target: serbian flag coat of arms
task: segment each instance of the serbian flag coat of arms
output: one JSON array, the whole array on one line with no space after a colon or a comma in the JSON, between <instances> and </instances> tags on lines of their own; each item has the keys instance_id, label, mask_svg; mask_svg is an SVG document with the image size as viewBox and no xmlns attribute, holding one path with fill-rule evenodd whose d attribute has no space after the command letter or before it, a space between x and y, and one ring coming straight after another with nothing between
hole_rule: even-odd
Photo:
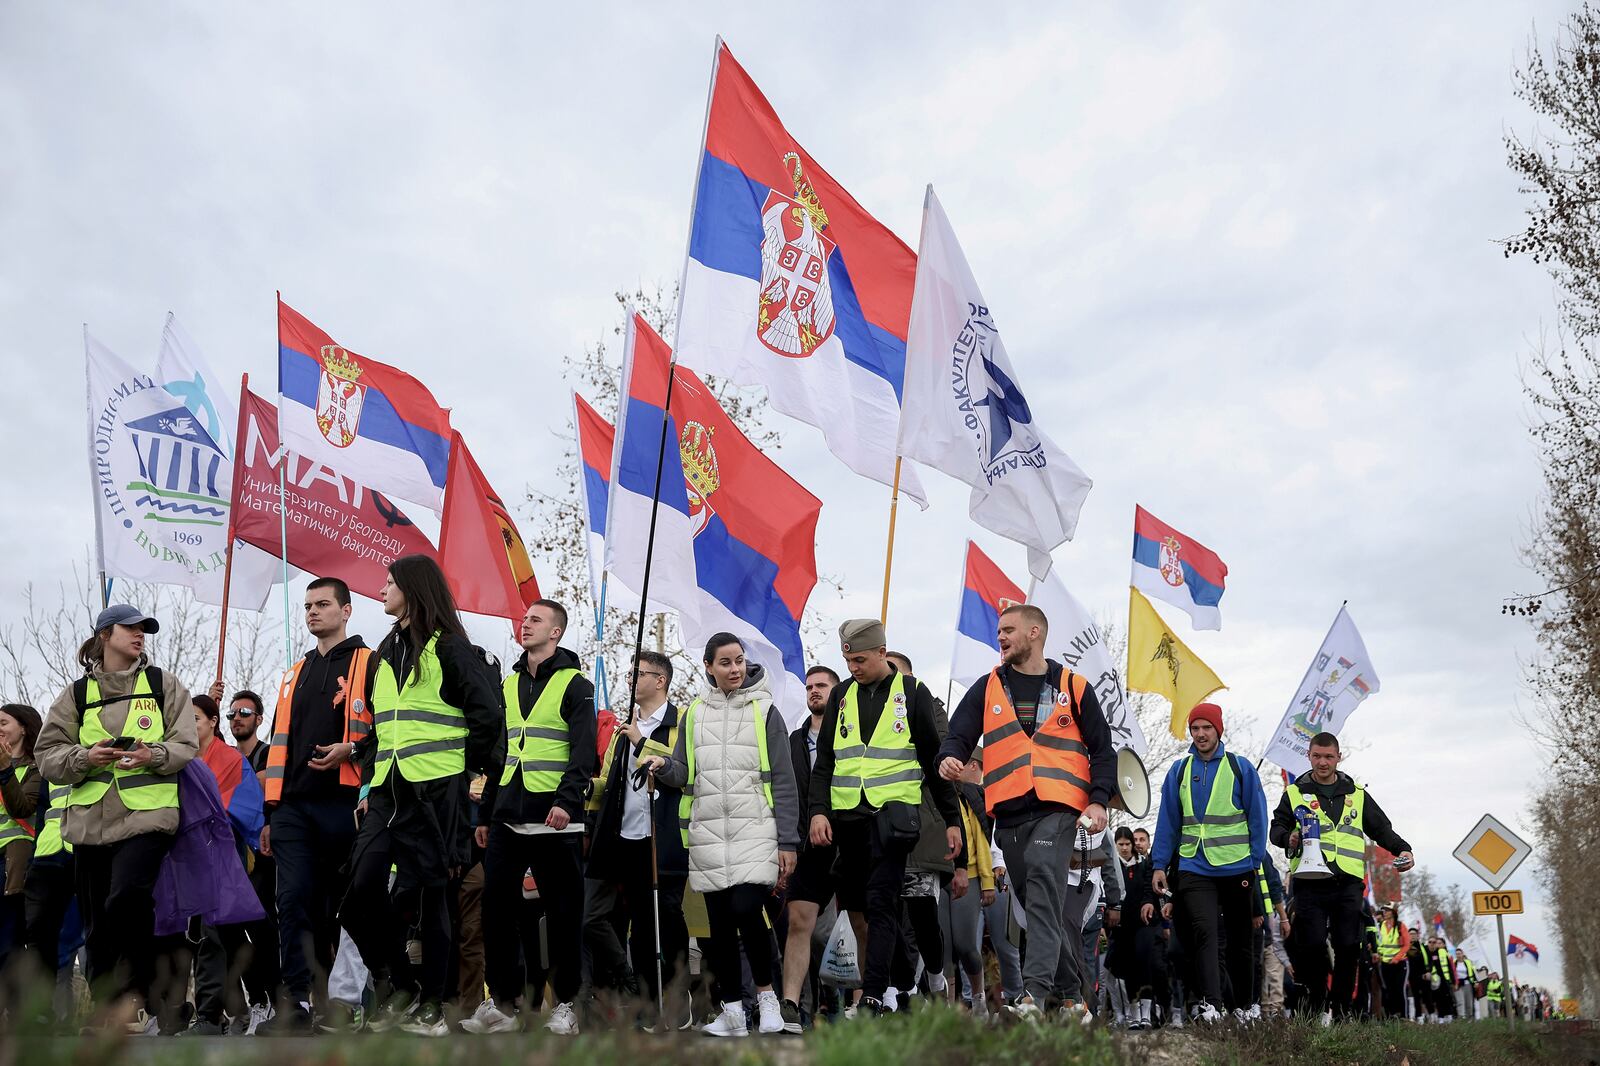
<instances>
[{"instance_id":1,"label":"serbian flag coat of arms","mask_svg":"<svg viewBox=\"0 0 1600 1066\"><path fill-rule=\"evenodd\" d=\"M951 672L951 677L958 689L969 687L998 665L1001 657L997 632L1000 612L1010 605L1026 602L1024 592L970 539L966 546L964 574L960 597Z\"/></svg>"},{"instance_id":2,"label":"serbian flag coat of arms","mask_svg":"<svg viewBox=\"0 0 1600 1066\"><path fill-rule=\"evenodd\" d=\"M445 487L449 473L451 430L448 414L421 382L403 371L350 351L279 299L279 434L285 448L385 494L426 505L442 516Z\"/></svg>"},{"instance_id":3,"label":"serbian flag coat of arms","mask_svg":"<svg viewBox=\"0 0 1600 1066\"><path fill-rule=\"evenodd\" d=\"M1136 506L1131 585L1152 597L1165 601L1188 613L1196 630L1221 630L1220 604L1228 568L1215 553L1161 521L1140 506Z\"/></svg>"},{"instance_id":4,"label":"serbian flag coat of arms","mask_svg":"<svg viewBox=\"0 0 1600 1066\"><path fill-rule=\"evenodd\" d=\"M681 363L746 384L766 386L773 408L821 429L830 450L855 472L889 485L894 479L907 332L915 273L915 255L898 237L864 210L790 135L763 94L719 39L679 311L678 346ZM900 480L900 489L926 507L925 493L909 468Z\"/></svg>"}]
</instances>

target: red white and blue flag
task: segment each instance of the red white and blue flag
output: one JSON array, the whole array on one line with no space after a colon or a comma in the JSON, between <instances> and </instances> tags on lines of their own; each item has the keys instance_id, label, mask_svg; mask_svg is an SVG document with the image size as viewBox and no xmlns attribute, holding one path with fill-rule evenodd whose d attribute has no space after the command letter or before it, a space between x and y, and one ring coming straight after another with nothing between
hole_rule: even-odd
<instances>
[{"instance_id":1,"label":"red white and blue flag","mask_svg":"<svg viewBox=\"0 0 1600 1066\"><path fill-rule=\"evenodd\" d=\"M1507 947L1508 957L1512 960L1529 961L1537 965L1539 958L1538 950L1535 945L1514 935L1509 935L1507 939Z\"/></svg>"},{"instance_id":2,"label":"red white and blue flag","mask_svg":"<svg viewBox=\"0 0 1600 1066\"><path fill-rule=\"evenodd\" d=\"M451 430L448 413L421 382L405 372L341 347L316 325L279 300L279 432L284 448L388 495L426 505L442 515L450 458Z\"/></svg>"},{"instance_id":3,"label":"red white and blue flag","mask_svg":"<svg viewBox=\"0 0 1600 1066\"><path fill-rule=\"evenodd\" d=\"M854 471L886 484L893 483L908 326L915 273L915 255L901 240L868 213L791 136L759 88L719 40L695 199L679 316L678 347L683 363L745 383L765 385L773 408L822 429L829 449ZM912 470L904 470L900 489L926 507L925 496Z\"/></svg>"},{"instance_id":4,"label":"red white and blue flag","mask_svg":"<svg viewBox=\"0 0 1600 1066\"><path fill-rule=\"evenodd\" d=\"M968 688L1000 663L1000 652L997 632L1000 612L1007 606L1027 602L1024 592L970 539L966 547L964 573L960 597L951 672L951 677L957 688Z\"/></svg>"},{"instance_id":5,"label":"red white and blue flag","mask_svg":"<svg viewBox=\"0 0 1600 1066\"><path fill-rule=\"evenodd\" d=\"M1220 604L1228 568L1215 553L1161 521L1141 507L1136 506L1131 585L1148 595L1178 607L1190 615L1194 628L1201 630L1221 630Z\"/></svg>"},{"instance_id":6,"label":"red white and blue flag","mask_svg":"<svg viewBox=\"0 0 1600 1066\"><path fill-rule=\"evenodd\" d=\"M580 471L580 490L584 504L587 550L592 600L597 609L601 601L601 576L604 570L606 517L610 490L610 473L615 441L615 428L578 394L573 392L574 416L579 449Z\"/></svg>"}]
</instances>

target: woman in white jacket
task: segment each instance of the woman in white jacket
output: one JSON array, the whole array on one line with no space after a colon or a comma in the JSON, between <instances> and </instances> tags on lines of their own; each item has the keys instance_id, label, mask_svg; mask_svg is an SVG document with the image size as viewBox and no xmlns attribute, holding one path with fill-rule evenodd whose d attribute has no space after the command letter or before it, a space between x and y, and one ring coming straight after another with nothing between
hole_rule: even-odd
<instances>
[{"instance_id":1,"label":"woman in white jacket","mask_svg":"<svg viewBox=\"0 0 1600 1066\"><path fill-rule=\"evenodd\" d=\"M763 902L792 872L797 854L799 809L785 722L774 707L762 666L746 662L743 645L732 633L716 633L703 653L708 688L686 711L672 757L645 759L660 785L683 790L683 817L689 857L689 886L704 895L711 933L709 962L723 1010L703 1031L715 1036L747 1036L748 1028L742 1000L741 942L757 987L761 1033L784 1031L779 1001L771 985L771 939L763 917Z\"/></svg>"}]
</instances>

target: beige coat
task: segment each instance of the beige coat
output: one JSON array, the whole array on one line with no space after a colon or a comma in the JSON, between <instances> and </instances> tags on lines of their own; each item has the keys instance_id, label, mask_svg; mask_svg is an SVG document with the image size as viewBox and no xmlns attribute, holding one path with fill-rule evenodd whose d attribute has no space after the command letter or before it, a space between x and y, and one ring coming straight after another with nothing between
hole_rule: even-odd
<instances>
[{"instance_id":1,"label":"beige coat","mask_svg":"<svg viewBox=\"0 0 1600 1066\"><path fill-rule=\"evenodd\" d=\"M93 806L66 806L62 816L62 838L75 845L97 845L113 843L150 832L176 833L180 816L176 807L152 811L129 811L114 788ZM52 703L35 746L35 761L46 779L55 784L75 785L90 772L86 747L78 741L81 719L70 684ZM163 741L150 745L152 756L149 769L156 774L173 775L198 754L197 737L189 691L171 672L163 671ZM142 660L134 670L118 672L93 671L102 699L131 694L139 670L146 664ZM124 700L100 707L100 723L111 736L122 736L130 703Z\"/></svg>"}]
</instances>

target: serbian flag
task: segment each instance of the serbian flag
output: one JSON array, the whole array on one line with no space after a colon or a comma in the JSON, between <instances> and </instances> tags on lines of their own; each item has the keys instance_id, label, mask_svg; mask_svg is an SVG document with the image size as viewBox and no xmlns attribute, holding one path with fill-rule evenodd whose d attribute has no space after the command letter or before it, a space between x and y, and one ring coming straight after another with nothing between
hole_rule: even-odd
<instances>
[{"instance_id":1,"label":"serbian flag","mask_svg":"<svg viewBox=\"0 0 1600 1066\"><path fill-rule=\"evenodd\" d=\"M1000 611L1011 604L1026 602L1025 595L975 543L969 540L966 546L963 582L961 590L951 671L951 677L957 688L968 688L1000 663L1000 651L997 633Z\"/></svg>"},{"instance_id":2,"label":"serbian flag","mask_svg":"<svg viewBox=\"0 0 1600 1066\"><path fill-rule=\"evenodd\" d=\"M1220 604L1228 568L1216 554L1158 519L1140 506L1136 506L1131 585L1149 595L1178 607L1190 615L1194 628L1200 630L1221 630Z\"/></svg>"},{"instance_id":3,"label":"serbian flag","mask_svg":"<svg viewBox=\"0 0 1600 1066\"><path fill-rule=\"evenodd\" d=\"M1510 959L1520 961L1530 961L1534 964L1538 964L1539 956L1537 946L1514 935L1509 935L1507 939L1507 951Z\"/></svg>"},{"instance_id":4,"label":"serbian flag","mask_svg":"<svg viewBox=\"0 0 1600 1066\"><path fill-rule=\"evenodd\" d=\"M354 592L380 600L390 564L399 556L414 554L437 555L434 546L393 501L331 469L302 457L279 445L276 413L271 402L246 390L240 394L238 448L234 469L234 536L274 556L284 556L283 531L288 530L287 562L308 574L340 576ZM279 513L286 499L287 514Z\"/></svg>"},{"instance_id":5,"label":"serbian flag","mask_svg":"<svg viewBox=\"0 0 1600 1066\"><path fill-rule=\"evenodd\" d=\"M460 436L455 433L450 451L449 476L440 535L439 560L461 611L520 621L528 605L540 597L526 546L504 502L488 482Z\"/></svg>"},{"instance_id":6,"label":"serbian flag","mask_svg":"<svg viewBox=\"0 0 1600 1066\"><path fill-rule=\"evenodd\" d=\"M423 504L441 514L450 460L451 431L448 411L440 406L426 387L407 373L370 358L352 353L279 299L279 431L284 445L297 454L389 495Z\"/></svg>"},{"instance_id":7,"label":"serbian flag","mask_svg":"<svg viewBox=\"0 0 1600 1066\"><path fill-rule=\"evenodd\" d=\"M679 311L678 344L683 363L746 384L766 386L773 408L821 429L830 450L855 472L887 484L893 483L908 324L915 273L915 255L900 239L863 209L790 135L765 97L719 39L693 211L690 240ZM925 495L912 470L905 469L900 489L925 507Z\"/></svg>"},{"instance_id":8,"label":"serbian flag","mask_svg":"<svg viewBox=\"0 0 1600 1066\"><path fill-rule=\"evenodd\" d=\"M604 526L605 572L636 597L642 596L646 559L652 560L647 612L676 611L683 634L696 633L699 599L689 501L679 454L680 425L674 412L669 415L667 401L671 371L670 349L639 315L630 313L625 329L622 386L609 479L610 491Z\"/></svg>"},{"instance_id":9,"label":"serbian flag","mask_svg":"<svg viewBox=\"0 0 1600 1066\"><path fill-rule=\"evenodd\" d=\"M604 568L605 532L610 483L610 471L615 439L615 429L586 401L574 391L574 417L579 447L580 469L580 488L584 504L587 540L587 553L593 603L598 611L601 600L601 577Z\"/></svg>"}]
</instances>

